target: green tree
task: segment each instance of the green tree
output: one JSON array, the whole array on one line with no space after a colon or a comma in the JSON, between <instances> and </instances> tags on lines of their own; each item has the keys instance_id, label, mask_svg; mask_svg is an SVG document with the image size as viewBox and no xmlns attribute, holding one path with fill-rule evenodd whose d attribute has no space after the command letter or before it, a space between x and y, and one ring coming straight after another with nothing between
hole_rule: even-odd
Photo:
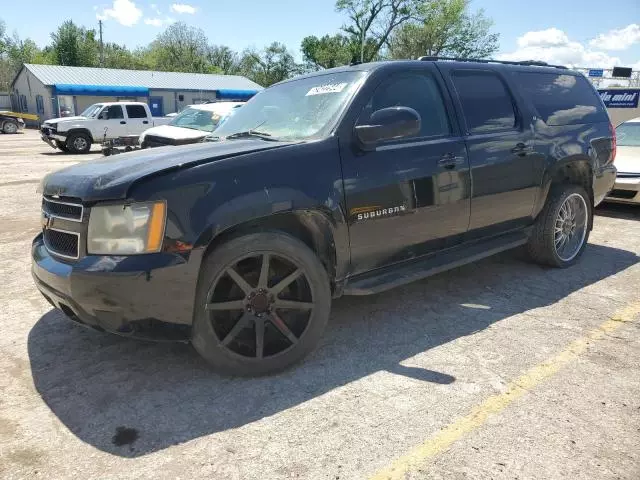
<instances>
[{"instance_id":1,"label":"green tree","mask_svg":"<svg viewBox=\"0 0 640 480\"><path fill-rule=\"evenodd\" d=\"M191 27L183 22L176 22L163 31L150 46L151 51L147 53L148 59L155 63L154 68L159 70L183 72L204 73L208 72L208 63L207 59L208 43L207 37L202 29Z\"/></svg>"},{"instance_id":2,"label":"green tree","mask_svg":"<svg viewBox=\"0 0 640 480\"><path fill-rule=\"evenodd\" d=\"M484 16L484 12L480 10L474 13L470 12L470 0L428 0L418 5L412 21L404 25L393 35L389 44L390 57L398 59L415 58L422 56L447 56L477 58L485 58L498 51L498 44L499 34L490 32L493 22Z\"/></svg>"},{"instance_id":3,"label":"green tree","mask_svg":"<svg viewBox=\"0 0 640 480\"><path fill-rule=\"evenodd\" d=\"M415 9L416 0L336 0L336 10L347 15L348 21L341 29L357 40L359 48L358 60L362 62L372 61L378 58L382 50L388 43L390 37L397 28L411 19Z\"/></svg>"},{"instance_id":4,"label":"green tree","mask_svg":"<svg viewBox=\"0 0 640 480\"><path fill-rule=\"evenodd\" d=\"M95 30L88 30L83 27L77 26L72 20L68 20L61 25L56 32L51 34L52 42L51 46L57 64L61 65L78 66L87 66L92 67L98 65L99 55L98 43L96 40L96 34Z\"/></svg>"},{"instance_id":5,"label":"green tree","mask_svg":"<svg viewBox=\"0 0 640 480\"><path fill-rule=\"evenodd\" d=\"M334 35L326 35L321 38L314 36L310 36L306 37L302 40L301 47L303 58L309 68L314 70L331 68L348 64L352 61L354 52L354 46L357 47L351 39L340 34Z\"/></svg>"},{"instance_id":6,"label":"green tree","mask_svg":"<svg viewBox=\"0 0 640 480\"><path fill-rule=\"evenodd\" d=\"M246 76L260 85L265 87L286 79L300 72L300 66L296 64L295 60L292 54L286 49L285 45L275 42L270 45L261 51L257 51L254 49L248 49L244 51L240 60L240 64L239 73Z\"/></svg>"},{"instance_id":7,"label":"green tree","mask_svg":"<svg viewBox=\"0 0 640 480\"><path fill-rule=\"evenodd\" d=\"M219 73L228 74L234 74L238 72L239 68L239 62L240 60L237 53L227 46L221 45L210 45L207 50L207 60L211 68L218 69Z\"/></svg>"},{"instance_id":8,"label":"green tree","mask_svg":"<svg viewBox=\"0 0 640 480\"><path fill-rule=\"evenodd\" d=\"M113 43L106 43L103 48L104 56L104 68L127 69L145 69L140 65L139 65L133 53L127 49L123 44L123 46Z\"/></svg>"},{"instance_id":9,"label":"green tree","mask_svg":"<svg viewBox=\"0 0 640 480\"><path fill-rule=\"evenodd\" d=\"M2 56L5 52L6 54L6 47L7 49L5 34L6 36L6 24L0 18L0 56Z\"/></svg>"}]
</instances>

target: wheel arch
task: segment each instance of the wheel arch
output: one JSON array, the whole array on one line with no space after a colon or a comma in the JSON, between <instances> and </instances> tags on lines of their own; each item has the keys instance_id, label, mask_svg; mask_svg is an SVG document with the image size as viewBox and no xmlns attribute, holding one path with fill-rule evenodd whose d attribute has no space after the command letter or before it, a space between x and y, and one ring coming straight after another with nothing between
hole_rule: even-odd
<instances>
[{"instance_id":1,"label":"wheel arch","mask_svg":"<svg viewBox=\"0 0 640 480\"><path fill-rule=\"evenodd\" d=\"M591 158L585 154L567 156L556 162L545 172L543 184L543 191L536 205L535 214L536 217L542 210L547 201L550 192L554 187L565 184L579 185L583 187L589 196L592 209L594 205L593 179L594 171ZM592 218L590 218L589 225L589 229L592 229Z\"/></svg>"},{"instance_id":2,"label":"wheel arch","mask_svg":"<svg viewBox=\"0 0 640 480\"><path fill-rule=\"evenodd\" d=\"M227 226L222 229L209 229L197 243L205 247L204 258L217 247L234 238L250 233L273 231L279 231L297 238L310 248L318 257L325 268L329 277L333 282L336 277L337 268L337 257L333 231L330 221L324 213L316 210L293 210L249 219Z\"/></svg>"},{"instance_id":3,"label":"wheel arch","mask_svg":"<svg viewBox=\"0 0 640 480\"><path fill-rule=\"evenodd\" d=\"M65 132L67 137L67 138L74 134L81 133L86 135L90 138L91 142L91 143L95 143L95 139L94 139L92 134L91 131L85 128L73 128Z\"/></svg>"}]
</instances>

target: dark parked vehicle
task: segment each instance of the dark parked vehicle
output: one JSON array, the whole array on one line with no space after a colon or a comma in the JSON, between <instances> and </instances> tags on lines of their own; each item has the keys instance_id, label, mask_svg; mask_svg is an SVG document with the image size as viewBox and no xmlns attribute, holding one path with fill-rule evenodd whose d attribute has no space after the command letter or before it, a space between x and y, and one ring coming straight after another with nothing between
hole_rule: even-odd
<instances>
[{"instance_id":1,"label":"dark parked vehicle","mask_svg":"<svg viewBox=\"0 0 640 480\"><path fill-rule=\"evenodd\" d=\"M43 231L32 241L33 277L43 296L73 320L100 330L144 338L191 341L199 353L222 372L256 375L278 371L304 358L318 343L329 317L332 297L374 294L524 244L535 262L565 268L576 262L585 248L593 222L593 209L612 188L616 175L614 133L599 95L582 75L560 67L465 60L427 60L362 64L319 72L277 84L259 93L216 131L218 141L135 152L78 164L48 175L42 182Z\"/></svg>"}]
</instances>

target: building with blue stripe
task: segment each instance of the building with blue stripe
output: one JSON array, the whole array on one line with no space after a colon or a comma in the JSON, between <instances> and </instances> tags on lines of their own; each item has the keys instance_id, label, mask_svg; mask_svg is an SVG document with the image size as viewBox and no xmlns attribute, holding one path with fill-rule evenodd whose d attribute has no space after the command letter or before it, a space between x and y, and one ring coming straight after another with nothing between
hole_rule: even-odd
<instances>
[{"instance_id":1,"label":"building with blue stripe","mask_svg":"<svg viewBox=\"0 0 640 480\"><path fill-rule=\"evenodd\" d=\"M11 97L12 111L38 114L42 120L63 116L77 115L90 105L99 102L128 101L140 101L148 103L154 116L162 116L179 111L191 104L220 101L246 101L261 90L261 86L242 76L151 71L25 64L16 76L11 85Z\"/></svg>"}]
</instances>

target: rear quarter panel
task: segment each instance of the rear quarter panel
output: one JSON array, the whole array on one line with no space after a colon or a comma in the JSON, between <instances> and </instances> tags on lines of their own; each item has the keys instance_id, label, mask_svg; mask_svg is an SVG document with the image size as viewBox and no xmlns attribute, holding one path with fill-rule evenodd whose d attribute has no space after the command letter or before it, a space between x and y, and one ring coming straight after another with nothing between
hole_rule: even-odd
<instances>
[{"instance_id":1,"label":"rear quarter panel","mask_svg":"<svg viewBox=\"0 0 640 480\"><path fill-rule=\"evenodd\" d=\"M615 181L616 171L615 166L609 162L611 139L610 125L606 122L590 124L580 124L556 126L549 126L539 119L535 123L535 134L536 150L544 155L544 168L542 184L542 194L536 203L535 216L543 209L552 182L558 171L571 164L587 169L584 174L592 176L591 185L594 205L599 204L613 187Z\"/></svg>"}]
</instances>

